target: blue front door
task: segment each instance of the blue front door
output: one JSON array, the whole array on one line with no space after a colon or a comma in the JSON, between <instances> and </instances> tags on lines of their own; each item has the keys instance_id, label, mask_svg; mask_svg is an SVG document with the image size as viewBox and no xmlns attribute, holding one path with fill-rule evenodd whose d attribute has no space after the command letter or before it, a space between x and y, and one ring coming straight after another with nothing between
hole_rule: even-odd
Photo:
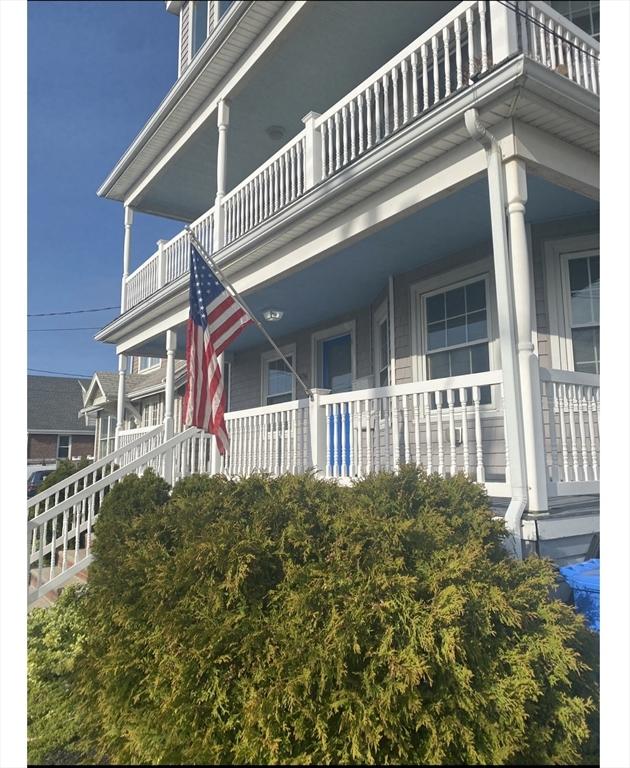
<instances>
[{"instance_id":1,"label":"blue front door","mask_svg":"<svg viewBox=\"0 0 630 768\"><path fill-rule=\"evenodd\" d=\"M341 336L326 340L322 344L322 386L334 393L344 392L352 390L352 375L351 334ZM348 473L350 464L350 417L347 411L342 413L342 409L335 406L329 418L329 465L341 475L344 463ZM342 446L341 433L342 429L345 433L345 455L342 456ZM336 456L334 448L334 440L335 426L338 435Z\"/></svg>"}]
</instances>

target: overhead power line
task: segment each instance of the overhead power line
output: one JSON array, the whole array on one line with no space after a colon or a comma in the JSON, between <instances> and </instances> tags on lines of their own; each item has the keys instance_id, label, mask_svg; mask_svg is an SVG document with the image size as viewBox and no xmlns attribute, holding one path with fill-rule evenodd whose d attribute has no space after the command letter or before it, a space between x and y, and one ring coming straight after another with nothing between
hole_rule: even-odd
<instances>
[{"instance_id":1,"label":"overhead power line","mask_svg":"<svg viewBox=\"0 0 630 768\"><path fill-rule=\"evenodd\" d=\"M582 53L589 57L599 61L599 56L591 53L581 48L581 47L557 32L552 28L546 25L534 16L510 2L506 0L497 0L499 3L513 12L518 16L528 19L532 24L564 42L575 49L580 53Z\"/></svg>"},{"instance_id":2,"label":"overhead power line","mask_svg":"<svg viewBox=\"0 0 630 768\"><path fill-rule=\"evenodd\" d=\"M109 306L111 307L93 308L64 311L55 312L39 313L28 314L27 317L41 317L65 315L85 313L98 312L110 310L117 310L121 308L118 306Z\"/></svg>"},{"instance_id":3,"label":"overhead power line","mask_svg":"<svg viewBox=\"0 0 630 768\"><path fill-rule=\"evenodd\" d=\"M63 372L45 370L41 369L28 368L28 372L45 373L53 375L74 377L85 378L91 378L92 374L83 374Z\"/></svg>"},{"instance_id":4,"label":"overhead power line","mask_svg":"<svg viewBox=\"0 0 630 768\"><path fill-rule=\"evenodd\" d=\"M57 328L35 329L28 329L28 332L46 332L69 331L89 331L100 330L102 326L97 326L95 327L63 327Z\"/></svg>"}]
</instances>

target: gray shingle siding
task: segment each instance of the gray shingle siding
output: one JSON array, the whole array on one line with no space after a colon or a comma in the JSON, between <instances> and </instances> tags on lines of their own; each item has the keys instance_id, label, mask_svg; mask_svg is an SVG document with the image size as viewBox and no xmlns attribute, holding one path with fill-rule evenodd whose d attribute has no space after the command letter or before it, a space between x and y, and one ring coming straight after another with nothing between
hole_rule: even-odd
<instances>
[{"instance_id":1,"label":"gray shingle siding","mask_svg":"<svg viewBox=\"0 0 630 768\"><path fill-rule=\"evenodd\" d=\"M95 427L86 425L84 420L78 418L78 412L83 406L83 395L81 384L87 389L90 383L90 379L84 379L29 375L27 382L27 428L29 432L52 431L63 433L93 432Z\"/></svg>"}]
</instances>

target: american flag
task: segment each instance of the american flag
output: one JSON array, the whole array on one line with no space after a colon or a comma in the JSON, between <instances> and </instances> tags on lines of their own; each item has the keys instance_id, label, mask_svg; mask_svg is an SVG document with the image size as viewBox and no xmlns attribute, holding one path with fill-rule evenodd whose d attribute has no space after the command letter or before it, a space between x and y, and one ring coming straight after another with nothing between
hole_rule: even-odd
<instances>
[{"instance_id":1,"label":"american flag","mask_svg":"<svg viewBox=\"0 0 630 768\"><path fill-rule=\"evenodd\" d=\"M224 418L226 399L218 357L252 320L242 307L226 290L194 246L191 245L190 286L190 313L187 328L187 383L183 406L184 425L197 427L215 436L219 452L223 455L230 444Z\"/></svg>"}]
</instances>

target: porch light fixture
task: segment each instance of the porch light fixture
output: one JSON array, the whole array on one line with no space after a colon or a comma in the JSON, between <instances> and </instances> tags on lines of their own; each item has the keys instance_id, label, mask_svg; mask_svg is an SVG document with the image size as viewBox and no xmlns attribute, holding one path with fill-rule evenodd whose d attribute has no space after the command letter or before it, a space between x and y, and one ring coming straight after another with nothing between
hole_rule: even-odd
<instances>
[{"instance_id":1,"label":"porch light fixture","mask_svg":"<svg viewBox=\"0 0 630 768\"><path fill-rule=\"evenodd\" d=\"M263 317L266 321L271 322L275 322L281 320L284 314L284 313L281 309L270 308L263 311Z\"/></svg>"},{"instance_id":2,"label":"porch light fixture","mask_svg":"<svg viewBox=\"0 0 630 768\"><path fill-rule=\"evenodd\" d=\"M286 132L284 127L275 125L273 125L266 128L265 131L269 137L274 141L279 141L283 139Z\"/></svg>"}]
</instances>

